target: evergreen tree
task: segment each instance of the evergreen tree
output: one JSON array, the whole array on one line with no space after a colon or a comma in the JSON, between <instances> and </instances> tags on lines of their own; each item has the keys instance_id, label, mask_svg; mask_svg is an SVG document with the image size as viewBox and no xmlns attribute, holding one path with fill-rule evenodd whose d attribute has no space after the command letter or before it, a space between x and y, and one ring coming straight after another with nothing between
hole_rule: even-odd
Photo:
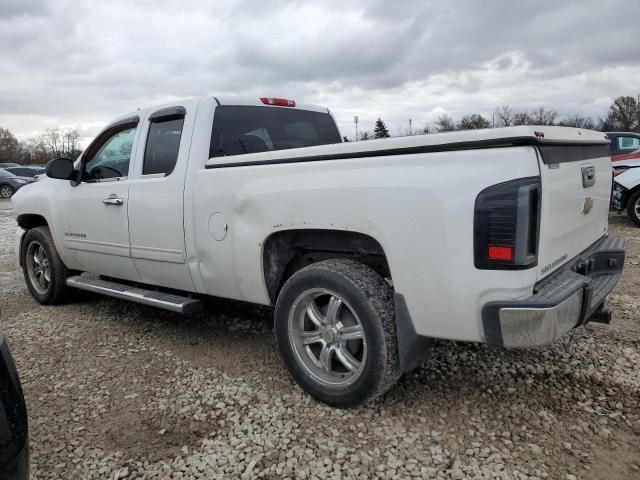
<instances>
[{"instance_id":1,"label":"evergreen tree","mask_svg":"<svg viewBox=\"0 0 640 480\"><path fill-rule=\"evenodd\" d=\"M388 130L385 124L382 120L381 118L378 118L375 124L374 131L374 138L385 138L390 137L389 131Z\"/></svg>"}]
</instances>

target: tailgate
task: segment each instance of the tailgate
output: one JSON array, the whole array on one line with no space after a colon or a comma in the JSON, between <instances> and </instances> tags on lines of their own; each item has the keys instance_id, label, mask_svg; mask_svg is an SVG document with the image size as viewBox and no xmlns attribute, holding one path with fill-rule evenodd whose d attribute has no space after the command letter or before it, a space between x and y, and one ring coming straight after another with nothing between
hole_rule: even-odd
<instances>
[{"instance_id":1,"label":"tailgate","mask_svg":"<svg viewBox=\"0 0 640 480\"><path fill-rule=\"evenodd\" d=\"M538 146L542 194L537 279L542 279L583 251L607 233L609 208L612 183L612 173L609 149L607 143L593 144L581 144L577 143L572 145L550 144Z\"/></svg>"}]
</instances>

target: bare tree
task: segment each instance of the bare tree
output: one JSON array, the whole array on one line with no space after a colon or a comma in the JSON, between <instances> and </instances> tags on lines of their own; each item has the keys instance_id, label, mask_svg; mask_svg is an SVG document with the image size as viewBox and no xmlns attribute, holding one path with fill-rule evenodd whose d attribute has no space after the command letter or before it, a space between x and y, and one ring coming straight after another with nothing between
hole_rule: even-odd
<instances>
[{"instance_id":1,"label":"bare tree","mask_svg":"<svg viewBox=\"0 0 640 480\"><path fill-rule=\"evenodd\" d=\"M74 153L79 151L80 147L79 143L80 135L77 129L66 129L61 132L63 143L63 152L70 155L70 156Z\"/></svg>"},{"instance_id":2,"label":"bare tree","mask_svg":"<svg viewBox=\"0 0 640 480\"><path fill-rule=\"evenodd\" d=\"M504 105L497 108L495 112L495 118L497 119L496 126L499 127L508 127L514 125L515 115L516 115L509 105Z\"/></svg>"},{"instance_id":3,"label":"bare tree","mask_svg":"<svg viewBox=\"0 0 640 480\"><path fill-rule=\"evenodd\" d=\"M616 121L613 117L610 112L606 117L600 117L598 121L597 130L604 132L613 131L618 129Z\"/></svg>"},{"instance_id":4,"label":"bare tree","mask_svg":"<svg viewBox=\"0 0 640 480\"><path fill-rule=\"evenodd\" d=\"M371 134L367 131L365 131L360 133L360 140L369 140L373 138Z\"/></svg>"},{"instance_id":5,"label":"bare tree","mask_svg":"<svg viewBox=\"0 0 640 480\"><path fill-rule=\"evenodd\" d=\"M460 130L481 129L485 128L489 128L491 125L490 121L481 115L479 114L471 114L463 117L460 121L457 128Z\"/></svg>"},{"instance_id":6,"label":"bare tree","mask_svg":"<svg viewBox=\"0 0 640 480\"><path fill-rule=\"evenodd\" d=\"M558 112L554 110L548 110L543 107L538 108L530 112L530 124L535 125L554 125L556 119L558 115Z\"/></svg>"},{"instance_id":7,"label":"bare tree","mask_svg":"<svg viewBox=\"0 0 640 480\"><path fill-rule=\"evenodd\" d=\"M575 115L571 115L565 118L558 122L558 126L563 126L570 127L586 129L596 129L596 123L592 118L578 115Z\"/></svg>"},{"instance_id":8,"label":"bare tree","mask_svg":"<svg viewBox=\"0 0 640 480\"><path fill-rule=\"evenodd\" d=\"M439 116L435 122L435 127L438 132L447 132L456 130L456 125L452 118L448 114L444 114Z\"/></svg>"},{"instance_id":9,"label":"bare tree","mask_svg":"<svg viewBox=\"0 0 640 480\"><path fill-rule=\"evenodd\" d=\"M14 135L7 129L0 127L0 162L16 162L16 158L18 151L18 142Z\"/></svg>"},{"instance_id":10,"label":"bare tree","mask_svg":"<svg viewBox=\"0 0 640 480\"><path fill-rule=\"evenodd\" d=\"M526 125L530 124L530 118L529 113L527 110L523 110L515 113L513 118L512 125L517 126L522 125Z\"/></svg>"},{"instance_id":11,"label":"bare tree","mask_svg":"<svg viewBox=\"0 0 640 480\"><path fill-rule=\"evenodd\" d=\"M616 98L609 108L609 117L614 123L614 128L623 131L640 131L640 107L637 102L636 99L630 96L621 96Z\"/></svg>"}]
</instances>

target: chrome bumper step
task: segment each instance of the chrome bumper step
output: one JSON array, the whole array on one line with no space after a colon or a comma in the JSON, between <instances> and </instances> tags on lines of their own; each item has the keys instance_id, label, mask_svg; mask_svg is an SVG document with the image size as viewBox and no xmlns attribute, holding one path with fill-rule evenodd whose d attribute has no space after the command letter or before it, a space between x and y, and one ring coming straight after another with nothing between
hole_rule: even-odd
<instances>
[{"instance_id":1,"label":"chrome bumper step","mask_svg":"<svg viewBox=\"0 0 640 480\"><path fill-rule=\"evenodd\" d=\"M92 292L147 305L161 308L175 312L185 314L201 311L203 306L201 301L190 297L150 290L122 283L102 279L97 276L90 274L82 274L67 278L66 284L71 287Z\"/></svg>"}]
</instances>

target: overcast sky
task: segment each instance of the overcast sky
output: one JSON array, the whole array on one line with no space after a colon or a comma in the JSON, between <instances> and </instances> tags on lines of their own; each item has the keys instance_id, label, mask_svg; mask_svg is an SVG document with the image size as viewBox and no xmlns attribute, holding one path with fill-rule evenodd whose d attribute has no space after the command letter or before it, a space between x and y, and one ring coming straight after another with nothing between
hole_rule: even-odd
<instances>
[{"instance_id":1,"label":"overcast sky","mask_svg":"<svg viewBox=\"0 0 640 480\"><path fill-rule=\"evenodd\" d=\"M184 97L231 94L284 97L328 106L335 113L344 135L354 136L353 115L361 117L361 129L370 129L379 115L387 122L392 134L399 134L412 117L414 127L421 127L446 112L457 119L465 113L479 112L489 117L497 105L508 104L515 108L552 107L564 114L604 115L613 96L637 94L640 89L640 0L560 1L356 0L292 1L278 0L128 1L0 0L0 124L22 139L52 125L76 127L86 139L96 134L109 119L137 108Z\"/></svg>"}]
</instances>

